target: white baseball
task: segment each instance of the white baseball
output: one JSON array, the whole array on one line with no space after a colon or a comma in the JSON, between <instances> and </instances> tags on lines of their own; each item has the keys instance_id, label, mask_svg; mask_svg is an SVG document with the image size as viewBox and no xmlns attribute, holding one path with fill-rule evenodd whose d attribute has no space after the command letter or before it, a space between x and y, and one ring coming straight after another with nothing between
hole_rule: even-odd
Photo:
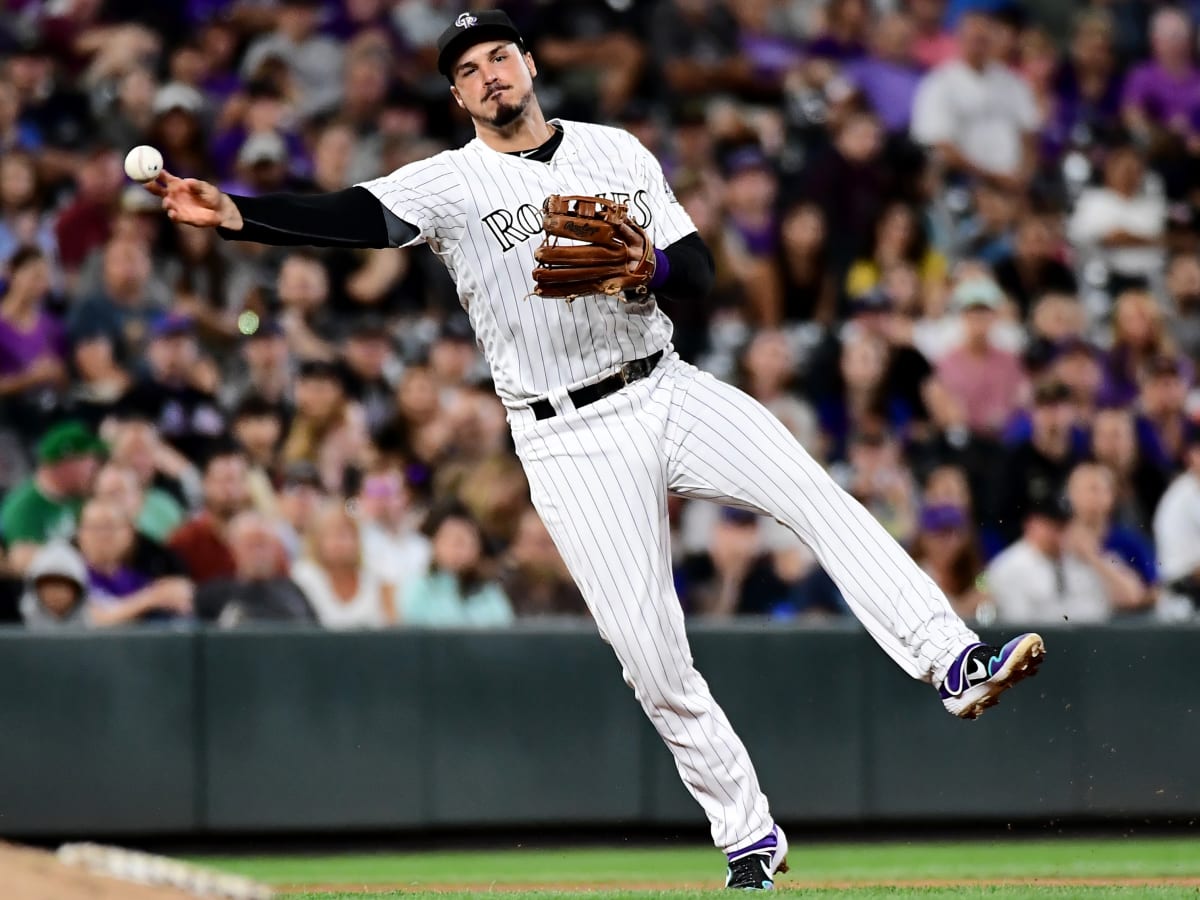
<instances>
[{"instance_id":1,"label":"white baseball","mask_svg":"<svg viewBox=\"0 0 1200 900\"><path fill-rule=\"evenodd\" d=\"M163 157L157 149L148 145L139 145L130 150L125 158L124 165L125 172L130 179L143 183L154 180L162 172L163 162Z\"/></svg>"}]
</instances>

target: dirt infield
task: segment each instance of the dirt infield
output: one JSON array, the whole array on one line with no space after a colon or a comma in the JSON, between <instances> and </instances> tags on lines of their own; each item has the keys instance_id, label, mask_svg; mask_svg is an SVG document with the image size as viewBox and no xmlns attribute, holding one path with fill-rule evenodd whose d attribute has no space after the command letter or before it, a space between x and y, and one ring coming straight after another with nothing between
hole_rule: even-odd
<instances>
[{"instance_id":1,"label":"dirt infield","mask_svg":"<svg viewBox=\"0 0 1200 900\"><path fill-rule=\"evenodd\" d=\"M185 900L193 895L175 889L143 886L95 874L60 863L52 853L12 845L0 842L0 883L4 900Z\"/></svg>"},{"instance_id":2,"label":"dirt infield","mask_svg":"<svg viewBox=\"0 0 1200 900\"><path fill-rule=\"evenodd\" d=\"M543 882L474 884L464 883L291 884L278 887L280 893L366 893L389 892L456 893L485 891L489 893L631 891L710 890L720 886L712 883L650 882ZM900 879L888 881L808 881L786 878L777 885L785 890L820 889L826 890L943 888L947 889L1033 887L1057 888L1082 887L1181 887L1200 890L1200 877L1115 878L1058 877L1022 879Z\"/></svg>"}]
</instances>

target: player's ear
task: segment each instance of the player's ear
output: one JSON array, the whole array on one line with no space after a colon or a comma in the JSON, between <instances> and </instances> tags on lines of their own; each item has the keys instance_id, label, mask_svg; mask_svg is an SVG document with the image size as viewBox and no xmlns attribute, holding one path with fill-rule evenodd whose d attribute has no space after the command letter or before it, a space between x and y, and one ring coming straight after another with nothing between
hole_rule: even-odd
<instances>
[{"instance_id":1,"label":"player's ear","mask_svg":"<svg viewBox=\"0 0 1200 900\"><path fill-rule=\"evenodd\" d=\"M451 93L457 103L459 107L465 109L465 105L461 97L460 93L455 86L452 85L450 88Z\"/></svg>"},{"instance_id":2,"label":"player's ear","mask_svg":"<svg viewBox=\"0 0 1200 900\"><path fill-rule=\"evenodd\" d=\"M526 66L530 73L531 77L536 77L537 73L537 68L531 53L526 51L523 57Z\"/></svg>"}]
</instances>

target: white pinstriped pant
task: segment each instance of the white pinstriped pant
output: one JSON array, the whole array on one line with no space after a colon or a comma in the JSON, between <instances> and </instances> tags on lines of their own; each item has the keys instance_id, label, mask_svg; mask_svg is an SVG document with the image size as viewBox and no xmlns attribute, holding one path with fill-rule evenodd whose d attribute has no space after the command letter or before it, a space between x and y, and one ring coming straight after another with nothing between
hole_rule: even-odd
<instances>
[{"instance_id":1,"label":"white pinstriped pant","mask_svg":"<svg viewBox=\"0 0 1200 900\"><path fill-rule=\"evenodd\" d=\"M561 415L537 422L528 410L509 410L515 445L530 482L532 500L582 592L603 637L615 650L626 680L675 759L681 778L710 819L714 843L728 852L763 837L774 823L747 751L692 662L672 575L667 506L667 492L737 506L775 517L809 545L873 638L913 678L940 681L963 646L978 639L952 610L941 591L861 505L840 489L773 415L748 395L685 363L670 351L650 376L576 411L560 389L551 398Z\"/></svg>"}]
</instances>

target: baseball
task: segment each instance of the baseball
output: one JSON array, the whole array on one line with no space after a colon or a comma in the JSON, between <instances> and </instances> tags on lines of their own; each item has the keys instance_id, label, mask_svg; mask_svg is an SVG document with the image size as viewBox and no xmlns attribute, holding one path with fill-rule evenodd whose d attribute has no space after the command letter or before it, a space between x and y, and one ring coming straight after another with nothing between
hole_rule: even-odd
<instances>
[{"instance_id":1,"label":"baseball","mask_svg":"<svg viewBox=\"0 0 1200 900\"><path fill-rule=\"evenodd\" d=\"M162 172L163 162L163 157L157 149L148 145L140 145L130 150L125 158L124 165L125 172L130 179L143 183L154 180Z\"/></svg>"}]
</instances>

